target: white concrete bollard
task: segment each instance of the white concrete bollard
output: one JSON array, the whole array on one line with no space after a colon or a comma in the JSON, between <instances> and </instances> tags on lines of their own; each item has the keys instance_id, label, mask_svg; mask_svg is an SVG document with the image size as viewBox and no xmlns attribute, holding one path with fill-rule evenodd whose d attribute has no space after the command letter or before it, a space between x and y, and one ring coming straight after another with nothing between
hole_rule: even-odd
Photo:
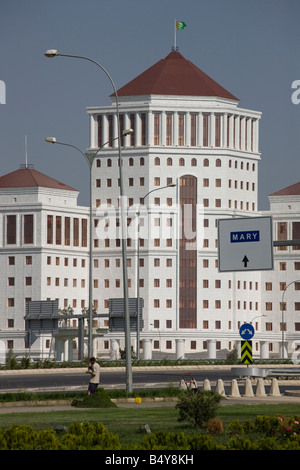
<instances>
[{"instance_id":1,"label":"white concrete bollard","mask_svg":"<svg viewBox=\"0 0 300 470\"><path fill-rule=\"evenodd\" d=\"M230 397L239 397L241 396L239 390L238 384L236 379L233 379L231 383Z\"/></svg>"},{"instance_id":2,"label":"white concrete bollard","mask_svg":"<svg viewBox=\"0 0 300 470\"><path fill-rule=\"evenodd\" d=\"M256 391L255 395L258 396L266 396L265 388L263 379L262 378L258 378L256 387Z\"/></svg>"},{"instance_id":3,"label":"white concrete bollard","mask_svg":"<svg viewBox=\"0 0 300 470\"><path fill-rule=\"evenodd\" d=\"M225 396L224 384L222 379L218 379L217 382L216 387L216 391L215 389L216 393L217 393L222 396Z\"/></svg>"},{"instance_id":4,"label":"white concrete bollard","mask_svg":"<svg viewBox=\"0 0 300 470\"><path fill-rule=\"evenodd\" d=\"M281 396L280 390L279 387L277 378L272 378L271 388L270 389L269 396Z\"/></svg>"},{"instance_id":5,"label":"white concrete bollard","mask_svg":"<svg viewBox=\"0 0 300 470\"><path fill-rule=\"evenodd\" d=\"M211 385L209 379L205 379L203 383L203 390L209 390L210 392L211 388Z\"/></svg>"},{"instance_id":6,"label":"white concrete bollard","mask_svg":"<svg viewBox=\"0 0 300 470\"><path fill-rule=\"evenodd\" d=\"M254 396L254 395L252 387L251 380L248 378L246 378L245 381L245 391L244 396L248 397L253 396Z\"/></svg>"}]
</instances>

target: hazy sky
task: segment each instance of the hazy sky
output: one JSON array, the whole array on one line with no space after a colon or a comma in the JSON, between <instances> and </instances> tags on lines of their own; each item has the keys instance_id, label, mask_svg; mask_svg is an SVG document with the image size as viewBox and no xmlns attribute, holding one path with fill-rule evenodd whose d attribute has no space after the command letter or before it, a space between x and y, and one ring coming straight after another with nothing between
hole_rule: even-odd
<instances>
[{"instance_id":1,"label":"hazy sky","mask_svg":"<svg viewBox=\"0 0 300 470\"><path fill-rule=\"evenodd\" d=\"M109 104L112 88L107 76L95 65L85 61L58 57L54 59L45 58L44 51L53 47L63 53L87 56L101 63L108 71L119 88L168 54L174 43L174 19L183 20L187 26L185 30L177 32L177 44L181 53L239 99L240 107L263 112L260 124L259 209L269 209L268 194L300 181L300 105L292 103L292 83L300 78L300 0L294 0L132 0L0 0L0 80L6 84L5 104L0 104L0 174L4 175L19 168L25 161L25 133L28 141L28 161L38 170L79 190L79 204L88 206L88 166L82 155L74 150L45 143L45 136L55 136L58 140L72 144L85 151L89 144L89 124L86 107ZM4 100L2 95L0 89L0 102Z\"/></svg>"}]
</instances>

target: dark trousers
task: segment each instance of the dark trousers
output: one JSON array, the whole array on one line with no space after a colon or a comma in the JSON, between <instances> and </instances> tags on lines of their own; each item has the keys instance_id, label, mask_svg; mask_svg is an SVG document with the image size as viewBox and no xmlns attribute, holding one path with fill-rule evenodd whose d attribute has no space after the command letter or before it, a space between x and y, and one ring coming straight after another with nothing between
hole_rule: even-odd
<instances>
[{"instance_id":1,"label":"dark trousers","mask_svg":"<svg viewBox=\"0 0 300 470\"><path fill-rule=\"evenodd\" d=\"M98 384L96 383L89 383L88 392L89 396L90 395L95 393L98 386Z\"/></svg>"}]
</instances>

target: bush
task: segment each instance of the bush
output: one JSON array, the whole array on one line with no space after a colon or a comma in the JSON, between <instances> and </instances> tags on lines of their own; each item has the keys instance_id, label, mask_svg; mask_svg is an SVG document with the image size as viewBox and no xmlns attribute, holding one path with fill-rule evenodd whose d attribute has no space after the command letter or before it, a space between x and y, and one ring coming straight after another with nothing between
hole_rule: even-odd
<instances>
[{"instance_id":1,"label":"bush","mask_svg":"<svg viewBox=\"0 0 300 470\"><path fill-rule=\"evenodd\" d=\"M107 391L102 388L98 388L95 393L95 394L90 395L86 395L83 400L76 400L78 399L73 400L72 405L73 406L81 407L86 408L102 408L117 407L117 405L111 400L109 395Z\"/></svg>"},{"instance_id":2,"label":"bush","mask_svg":"<svg viewBox=\"0 0 300 470\"><path fill-rule=\"evenodd\" d=\"M226 433L230 435L240 435L244 434L244 430L242 425L240 424L238 419L235 419L228 425L226 429Z\"/></svg>"},{"instance_id":3,"label":"bush","mask_svg":"<svg viewBox=\"0 0 300 470\"><path fill-rule=\"evenodd\" d=\"M218 418L213 418L208 421L206 430L209 434L214 435L218 435L223 434L224 430L222 421Z\"/></svg>"},{"instance_id":4,"label":"bush","mask_svg":"<svg viewBox=\"0 0 300 470\"><path fill-rule=\"evenodd\" d=\"M207 391L196 392L191 390L187 390L182 392L179 399L179 403L175 406L179 411L179 416L178 421L183 421L185 420L193 422L195 427L205 428L210 418L215 418L219 404L222 397L217 393L209 390Z\"/></svg>"}]
</instances>

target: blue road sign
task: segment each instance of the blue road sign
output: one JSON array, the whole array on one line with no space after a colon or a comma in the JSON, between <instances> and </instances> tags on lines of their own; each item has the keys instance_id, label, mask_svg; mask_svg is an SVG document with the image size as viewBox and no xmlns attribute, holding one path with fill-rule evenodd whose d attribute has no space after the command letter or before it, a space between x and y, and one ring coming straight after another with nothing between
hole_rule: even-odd
<instances>
[{"instance_id":1,"label":"blue road sign","mask_svg":"<svg viewBox=\"0 0 300 470\"><path fill-rule=\"evenodd\" d=\"M240 327L239 332L240 336L244 339L242 340L247 340L251 339L254 335L255 331L253 326L249 323L245 323Z\"/></svg>"}]
</instances>

